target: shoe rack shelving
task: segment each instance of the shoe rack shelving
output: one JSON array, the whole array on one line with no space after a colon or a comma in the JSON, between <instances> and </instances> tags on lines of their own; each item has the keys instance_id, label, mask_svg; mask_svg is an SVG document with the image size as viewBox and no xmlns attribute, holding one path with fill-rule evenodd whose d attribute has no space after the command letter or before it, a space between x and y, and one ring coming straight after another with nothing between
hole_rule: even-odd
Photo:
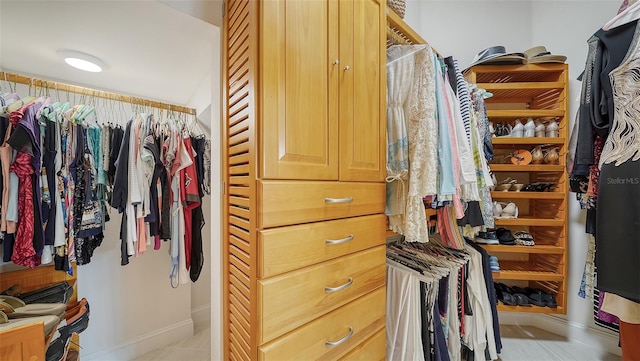
<instances>
[{"instance_id":1,"label":"shoe rack shelving","mask_svg":"<svg viewBox=\"0 0 640 361\"><path fill-rule=\"evenodd\" d=\"M506 306L499 302L498 309L504 311L566 314L567 245L568 178L566 170L566 155L568 144L568 68L566 64L549 63L545 64L511 65L481 65L471 68L466 75L467 80L492 93L493 97L486 100L488 118L494 125L498 123L513 125L518 118L524 125L529 117L546 121L553 119L558 123L558 137L492 137L495 157L490 166L498 182L510 177L519 183L548 182L555 183L550 191L534 192L494 191L491 196L495 201L517 204L519 218L495 218L496 228L505 227L513 233L519 230L528 231L534 238L535 246L482 245L490 254L499 258L500 272L493 273L494 280L510 285L537 287L556 296L558 308L540 307ZM516 150L523 149L531 151L536 146L558 149L559 157L557 164L538 164L516 165L504 160L506 155Z\"/></svg>"}]
</instances>

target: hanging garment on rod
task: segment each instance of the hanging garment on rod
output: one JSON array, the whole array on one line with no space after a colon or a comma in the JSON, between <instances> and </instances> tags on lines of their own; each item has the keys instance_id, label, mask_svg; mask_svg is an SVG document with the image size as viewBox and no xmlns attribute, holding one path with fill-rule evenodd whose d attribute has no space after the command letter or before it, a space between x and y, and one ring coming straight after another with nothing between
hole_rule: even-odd
<instances>
[{"instance_id":1,"label":"hanging garment on rod","mask_svg":"<svg viewBox=\"0 0 640 361\"><path fill-rule=\"evenodd\" d=\"M448 58L449 67L428 45L393 45L388 48L387 79L388 96L387 117L387 202L386 213L389 218L389 229L403 235L407 242L428 242L429 235L424 207L453 209L453 217L446 223L455 226L457 219L460 226L470 225L475 228L494 226L490 189L493 185L488 165L492 152L488 121L481 93L465 81L455 59ZM442 234L458 237L447 240L447 244L463 246L461 231L450 229Z\"/></svg>"},{"instance_id":2,"label":"hanging garment on rod","mask_svg":"<svg viewBox=\"0 0 640 361\"><path fill-rule=\"evenodd\" d=\"M158 120L150 114L140 113L127 123L126 129L114 124L98 124L94 106L55 102L45 97L33 99L0 93L3 113L0 113L0 131L5 141L0 147L1 183L1 228L3 232L3 260L30 267L54 261L58 270L71 271L69 264L75 262L80 265L89 263L95 250L103 241L105 225L109 220L109 204L123 214L120 234L123 245L122 265L127 264L130 256L140 256L152 245L155 250L161 248L162 240L172 240L173 248L182 248L174 260L181 264L180 278L172 274L174 285L197 280L203 265L201 229L204 223L200 200L205 194L209 194L210 156L204 153L211 150L208 138L190 134L184 121L165 118ZM179 227L173 238L171 222Z\"/></svg>"},{"instance_id":3,"label":"hanging garment on rod","mask_svg":"<svg viewBox=\"0 0 640 361\"><path fill-rule=\"evenodd\" d=\"M444 247L437 235L433 236L428 244L409 243L389 244L387 250L387 360L394 360L485 360L485 349L492 360L496 359L501 347L497 312L495 306L495 295L488 295L493 286L490 268L487 277L484 255L471 244L466 244L463 250L455 250Z\"/></svg>"}]
</instances>

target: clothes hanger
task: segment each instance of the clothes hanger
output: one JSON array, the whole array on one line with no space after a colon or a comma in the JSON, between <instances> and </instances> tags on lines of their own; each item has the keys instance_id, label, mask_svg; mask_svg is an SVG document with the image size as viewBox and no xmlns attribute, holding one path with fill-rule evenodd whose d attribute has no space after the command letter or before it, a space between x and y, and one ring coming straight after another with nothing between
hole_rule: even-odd
<instances>
[{"instance_id":1,"label":"clothes hanger","mask_svg":"<svg viewBox=\"0 0 640 361\"><path fill-rule=\"evenodd\" d=\"M640 2L637 2L627 7L624 11L617 15L604 25L602 28L605 31L627 24L640 19Z\"/></svg>"}]
</instances>

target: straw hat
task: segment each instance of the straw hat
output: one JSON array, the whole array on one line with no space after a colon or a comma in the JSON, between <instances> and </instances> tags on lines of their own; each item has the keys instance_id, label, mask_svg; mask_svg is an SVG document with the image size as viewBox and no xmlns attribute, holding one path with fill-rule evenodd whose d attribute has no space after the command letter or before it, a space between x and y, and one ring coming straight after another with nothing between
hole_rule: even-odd
<instances>
[{"instance_id":1,"label":"straw hat","mask_svg":"<svg viewBox=\"0 0 640 361\"><path fill-rule=\"evenodd\" d=\"M507 53L505 46L492 46L478 53L475 57L472 63L464 70L466 71L470 68L477 65L484 64L492 64L496 65L509 64L523 64L525 61L525 55L522 53Z\"/></svg>"},{"instance_id":2,"label":"straw hat","mask_svg":"<svg viewBox=\"0 0 640 361\"><path fill-rule=\"evenodd\" d=\"M564 63L568 57L561 55L554 55L549 52L544 46L536 46L524 51L528 63Z\"/></svg>"}]
</instances>

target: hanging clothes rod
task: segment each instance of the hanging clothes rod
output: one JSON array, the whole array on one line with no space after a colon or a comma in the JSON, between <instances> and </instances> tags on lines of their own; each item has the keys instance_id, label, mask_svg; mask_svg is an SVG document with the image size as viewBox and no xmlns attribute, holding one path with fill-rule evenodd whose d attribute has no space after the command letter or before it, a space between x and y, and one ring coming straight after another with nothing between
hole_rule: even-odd
<instances>
[{"instance_id":1,"label":"hanging clothes rod","mask_svg":"<svg viewBox=\"0 0 640 361\"><path fill-rule=\"evenodd\" d=\"M196 114L196 109L185 107L137 97L83 87L49 80L45 80L17 74L5 72L0 72L0 81L6 81L12 83L26 84L37 89L42 88L54 89L60 91L74 93L92 97L98 97L128 103L183 113L194 115Z\"/></svg>"},{"instance_id":2,"label":"hanging clothes rod","mask_svg":"<svg viewBox=\"0 0 640 361\"><path fill-rule=\"evenodd\" d=\"M414 44L427 44L427 41L424 39L416 32L398 15L391 9L387 9L387 20L391 28L395 28L397 31Z\"/></svg>"},{"instance_id":3,"label":"hanging clothes rod","mask_svg":"<svg viewBox=\"0 0 640 361\"><path fill-rule=\"evenodd\" d=\"M387 9L387 36L401 44L428 44L428 42L424 39L414 30L394 11L388 8ZM442 56L437 50L432 47L432 51L442 57Z\"/></svg>"}]
</instances>

